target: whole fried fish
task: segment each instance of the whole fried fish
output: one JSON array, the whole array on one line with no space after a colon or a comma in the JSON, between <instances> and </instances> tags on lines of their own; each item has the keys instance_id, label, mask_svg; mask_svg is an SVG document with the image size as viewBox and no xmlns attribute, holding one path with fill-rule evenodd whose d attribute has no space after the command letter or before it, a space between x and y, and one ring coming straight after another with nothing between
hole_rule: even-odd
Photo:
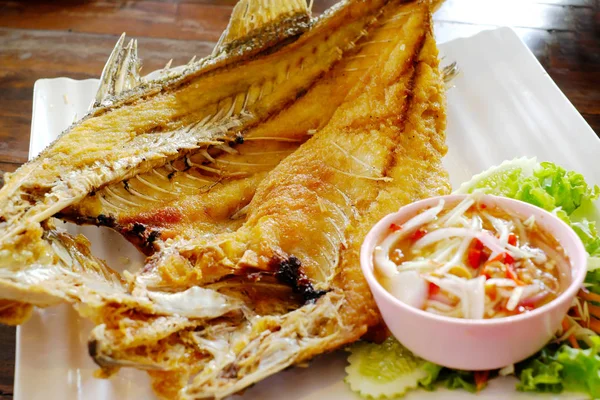
<instances>
[{"instance_id":1,"label":"whole fried fish","mask_svg":"<svg viewBox=\"0 0 600 400\"><path fill-rule=\"evenodd\" d=\"M245 12L257 4L243 0L212 56L181 71L166 72L150 83L139 79L135 41L124 47L121 39L105 70L95 109L81 122L73 126L35 160L18 170L0 191L0 321L22 323L32 307L68 302L97 325L90 336L89 351L105 377L126 366L148 370L160 398L223 398L285 368L354 341L379 322L379 314L360 270L358 254L361 242L372 225L383 216L414 200L449 192L448 176L443 168L445 116L444 87L431 26L431 1L347 0L307 27L304 4L282 2L280 14L265 15L259 28L244 24ZM71 236L54 227L53 214L77 222L111 226L151 256L141 271L121 276L91 254L86 238Z\"/></svg>"}]
</instances>

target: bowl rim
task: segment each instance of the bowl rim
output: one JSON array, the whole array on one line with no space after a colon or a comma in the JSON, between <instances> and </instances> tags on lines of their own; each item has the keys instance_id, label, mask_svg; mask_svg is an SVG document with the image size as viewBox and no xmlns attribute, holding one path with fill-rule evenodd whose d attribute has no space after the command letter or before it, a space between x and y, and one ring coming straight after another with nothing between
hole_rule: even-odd
<instances>
[{"instance_id":1,"label":"bowl rim","mask_svg":"<svg viewBox=\"0 0 600 400\"><path fill-rule=\"evenodd\" d=\"M376 297L375 290L396 307L425 318L441 322L469 326L491 326L508 324L532 318L550 312L566 301L572 301L576 294L581 288L587 272L587 253L581 240L572 228L555 215L537 206L516 199L488 194L482 194L481 198L520 205L555 221L574 242L573 248L565 249L568 253L569 267L571 274L571 281L568 287L554 299L540 307L525 313L501 318L483 319L474 319L456 318L434 314L409 305L396 298L383 287L375 277L373 271L374 267L371 255L381 231L398 219L398 216L403 214L410 210L437 204L440 200L446 200L445 208L447 204L457 202L465 198L471 194L451 194L426 198L403 206L397 211L389 214L382 218L371 228L363 241L360 251L360 261L362 272L368 283L372 294ZM573 268L578 261L582 266L573 274ZM512 211L522 214L522 213L508 207ZM560 241L561 246L566 247Z\"/></svg>"}]
</instances>

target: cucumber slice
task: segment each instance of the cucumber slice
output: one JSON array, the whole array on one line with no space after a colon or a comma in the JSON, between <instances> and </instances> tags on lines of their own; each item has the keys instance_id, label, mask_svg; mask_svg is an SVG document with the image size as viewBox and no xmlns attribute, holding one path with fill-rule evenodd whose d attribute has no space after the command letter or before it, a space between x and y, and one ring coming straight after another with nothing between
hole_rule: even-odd
<instances>
[{"instance_id":1,"label":"cucumber slice","mask_svg":"<svg viewBox=\"0 0 600 400\"><path fill-rule=\"evenodd\" d=\"M418 387L418 382L427 376L428 372L422 368L426 361L414 355L393 338L389 338L380 345L371 343L361 342L356 343L349 348L350 354L348 358L349 365L345 368L347 374L345 381L351 389L363 397L373 399L386 399L400 397L410 390Z\"/></svg>"}]
</instances>

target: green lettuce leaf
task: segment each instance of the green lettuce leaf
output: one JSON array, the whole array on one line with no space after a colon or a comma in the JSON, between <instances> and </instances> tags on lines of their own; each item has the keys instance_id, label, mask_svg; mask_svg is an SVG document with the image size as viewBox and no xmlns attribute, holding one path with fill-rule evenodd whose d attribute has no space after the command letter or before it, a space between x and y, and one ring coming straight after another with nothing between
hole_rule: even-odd
<instances>
[{"instance_id":1,"label":"green lettuce leaf","mask_svg":"<svg viewBox=\"0 0 600 400\"><path fill-rule=\"evenodd\" d=\"M536 183L528 183L536 189L540 188L553 199L554 208L560 207L569 215L575 211L585 200L594 200L598 197L600 190L597 186L589 187L582 174L572 171L567 172L565 169L549 162L541 162L539 168L535 169L533 175L529 180Z\"/></svg>"},{"instance_id":2,"label":"green lettuce leaf","mask_svg":"<svg viewBox=\"0 0 600 400\"><path fill-rule=\"evenodd\" d=\"M585 392L593 398L600 398L600 357L598 353L600 346L600 336L591 337L592 345L589 349L575 349L565 344L557 349L555 345L550 345L535 355L516 365L517 375L521 381L517 384L517 389L522 391L558 393L564 390L574 392Z\"/></svg>"},{"instance_id":3,"label":"green lettuce leaf","mask_svg":"<svg viewBox=\"0 0 600 400\"><path fill-rule=\"evenodd\" d=\"M485 176L473 183L473 186L467 191L470 193L476 190L482 190L487 193L514 198L519 190L519 185L522 179L523 169L519 167L515 167Z\"/></svg>"},{"instance_id":4,"label":"green lettuce leaf","mask_svg":"<svg viewBox=\"0 0 600 400\"><path fill-rule=\"evenodd\" d=\"M438 379L439 375L443 368L443 367L434 363L430 362L425 362L421 368L428 374L418 382L421 387L425 389L430 391L435 390L435 384L438 383Z\"/></svg>"},{"instance_id":5,"label":"green lettuce leaf","mask_svg":"<svg viewBox=\"0 0 600 400\"><path fill-rule=\"evenodd\" d=\"M565 345L561 347L555 357L556 361L562 365L561 377L562 377L564 389L568 391L583 392L588 393L592 398L596 399L600 398L600 356L597 354L600 347L600 337L596 336L591 338L593 345L587 349L576 349Z\"/></svg>"},{"instance_id":6,"label":"green lettuce leaf","mask_svg":"<svg viewBox=\"0 0 600 400\"><path fill-rule=\"evenodd\" d=\"M582 175L548 162L537 163L534 159L522 159L508 161L477 175L459 188L458 193L470 193L476 190L517 199L540 207L555 214L572 227L582 241L589 255L588 270L586 278L586 285L591 292L600 293L600 237L595 223L591 219L599 216L594 201L599 197L600 189L596 186L589 186ZM584 392L595 398L600 398L600 358L597 351L600 346L600 337L596 336L591 339L595 345L588 349L575 349L566 344L559 348L555 345L549 345L540 352L515 366L515 372L520 381L516 388L521 391L558 393L564 390ZM441 380L443 371L438 374Z\"/></svg>"},{"instance_id":7,"label":"green lettuce leaf","mask_svg":"<svg viewBox=\"0 0 600 400\"><path fill-rule=\"evenodd\" d=\"M588 271L586 275L585 281L585 285L589 291L597 294L600 293L600 257L589 257L588 262Z\"/></svg>"},{"instance_id":8,"label":"green lettuce leaf","mask_svg":"<svg viewBox=\"0 0 600 400\"><path fill-rule=\"evenodd\" d=\"M538 353L526 360L516 365L516 374L520 380L516 387L518 391L535 392L543 392L560 393L563 389L563 380L561 373L563 367L560 363L556 362L554 358L556 351L550 346L543 349Z\"/></svg>"},{"instance_id":9,"label":"green lettuce leaf","mask_svg":"<svg viewBox=\"0 0 600 400\"><path fill-rule=\"evenodd\" d=\"M586 183L583 175L573 171L567 171L561 167L549 162L536 163L534 159L516 159L501 164L473 177L471 181L465 183L459 188L458 193L471 193L476 190L491 194L514 198L535 205L548 211L553 212L571 226L581 239L590 256L600 256L600 239L595 222L588 219L589 215L597 211L593 202L600 196L600 189L597 185L591 186Z\"/></svg>"},{"instance_id":10,"label":"green lettuce leaf","mask_svg":"<svg viewBox=\"0 0 600 400\"><path fill-rule=\"evenodd\" d=\"M445 386L449 389L463 389L473 393L477 391L477 387L475 381L474 372L469 371L453 370L445 368L441 372L439 377L440 381L445 382Z\"/></svg>"},{"instance_id":11,"label":"green lettuce leaf","mask_svg":"<svg viewBox=\"0 0 600 400\"><path fill-rule=\"evenodd\" d=\"M600 188L596 186L590 187L582 175L573 171L567 171L561 167L549 162L544 162L536 164L534 159L517 159L512 161L508 161L481 174L474 176L472 180L462 185L457 192L461 193L471 193L476 190L481 190L487 193L513 198L533 204L549 211L553 211L558 208L562 209L569 216L585 202L597 199L600 194Z\"/></svg>"},{"instance_id":12,"label":"green lettuce leaf","mask_svg":"<svg viewBox=\"0 0 600 400\"><path fill-rule=\"evenodd\" d=\"M467 371L449 369L427 361L421 368L428 374L419 381L419 385L426 390L431 391L435 390L439 386L444 386L449 389L453 390L458 389L462 389L471 392L476 392L477 390L474 374L473 372Z\"/></svg>"},{"instance_id":13,"label":"green lettuce leaf","mask_svg":"<svg viewBox=\"0 0 600 400\"><path fill-rule=\"evenodd\" d=\"M584 219L576 222L571 222L571 226L583 242L586 249L590 256L596 256L600 255L600 236L599 238L595 222Z\"/></svg>"}]
</instances>

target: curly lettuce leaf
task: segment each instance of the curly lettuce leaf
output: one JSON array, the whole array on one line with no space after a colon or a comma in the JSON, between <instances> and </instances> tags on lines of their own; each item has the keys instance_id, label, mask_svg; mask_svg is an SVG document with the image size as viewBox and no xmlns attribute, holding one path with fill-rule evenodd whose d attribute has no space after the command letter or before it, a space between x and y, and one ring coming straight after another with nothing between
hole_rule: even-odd
<instances>
[{"instance_id":1,"label":"curly lettuce leaf","mask_svg":"<svg viewBox=\"0 0 600 400\"><path fill-rule=\"evenodd\" d=\"M481 190L487 193L510 197L514 197L518 191L523 178L531 176L538 163L535 158L520 158L506 161L499 165L475 175L468 181L463 183L455 193L471 193L476 190Z\"/></svg>"},{"instance_id":2,"label":"curly lettuce leaf","mask_svg":"<svg viewBox=\"0 0 600 400\"><path fill-rule=\"evenodd\" d=\"M600 256L593 257L588 257L588 271L586 275L585 281L585 285L590 292L598 294L600 293Z\"/></svg>"},{"instance_id":3,"label":"curly lettuce leaf","mask_svg":"<svg viewBox=\"0 0 600 400\"><path fill-rule=\"evenodd\" d=\"M453 390L458 389L462 389L473 393L477 391L477 386L475 382L475 376L474 372L469 371L453 370L449 369L445 369L441 372L439 377L440 381L445 382L445 386L449 389Z\"/></svg>"},{"instance_id":4,"label":"curly lettuce leaf","mask_svg":"<svg viewBox=\"0 0 600 400\"><path fill-rule=\"evenodd\" d=\"M581 239L590 256L600 256L600 239L595 222L588 219L589 215L597 211L593 203L600 195L600 189L597 185L591 186L587 184L582 174L572 171L567 171L561 167L549 162L537 163L535 159L528 159L522 158L505 162L482 173L474 176L472 180L464 184L458 189L457 193L471 193L478 190L491 194L514 198L535 205L548 211L553 212L571 226Z\"/></svg>"},{"instance_id":5,"label":"curly lettuce leaf","mask_svg":"<svg viewBox=\"0 0 600 400\"><path fill-rule=\"evenodd\" d=\"M517 384L517 389L521 391L558 393L565 391L586 393L593 398L600 398L600 357L598 353L600 346L600 336L591 337L592 345L589 349L576 349L565 344L556 350L554 346L550 345L535 355L517 365L517 375L521 381Z\"/></svg>"},{"instance_id":6,"label":"curly lettuce leaf","mask_svg":"<svg viewBox=\"0 0 600 400\"><path fill-rule=\"evenodd\" d=\"M564 345L557 353L555 357L557 362L561 364L563 368L561 372L564 389L568 391L581 392L588 393L592 398L596 399L600 398L600 356L597 354L600 347L600 337L596 336L591 338L592 346L587 349L577 349Z\"/></svg>"},{"instance_id":7,"label":"curly lettuce leaf","mask_svg":"<svg viewBox=\"0 0 600 400\"><path fill-rule=\"evenodd\" d=\"M597 199L600 194L600 188L596 186L590 187L586 182L582 174L572 171L567 171L563 168L553 163L547 162L536 163L535 159L516 159L501 164L473 177L473 179L460 187L457 193L471 193L476 190L480 190L492 194L513 198L533 204L550 211L560 208L569 216L585 202Z\"/></svg>"},{"instance_id":8,"label":"curly lettuce leaf","mask_svg":"<svg viewBox=\"0 0 600 400\"><path fill-rule=\"evenodd\" d=\"M430 391L435 390L437 384L439 383L438 378L440 374L444 367L431 362L425 362L422 369L428 374L418 382L420 386L426 390Z\"/></svg>"},{"instance_id":9,"label":"curly lettuce leaf","mask_svg":"<svg viewBox=\"0 0 600 400\"><path fill-rule=\"evenodd\" d=\"M567 171L561 167L549 162L541 162L539 168L534 170L532 179L537 183L536 187L540 188L552 198L554 202L554 207L560 207L569 215L575 211L585 200L596 199L600 191L599 186L589 187L582 174L572 171Z\"/></svg>"},{"instance_id":10,"label":"curly lettuce leaf","mask_svg":"<svg viewBox=\"0 0 600 400\"><path fill-rule=\"evenodd\" d=\"M556 362L554 358L556 351L549 347L543 349L537 354L522 362L516 365L516 369L517 375L520 380L516 387L518 391L533 392L542 392L559 393L563 391L563 380L561 373L563 367L560 363Z\"/></svg>"},{"instance_id":11,"label":"curly lettuce leaf","mask_svg":"<svg viewBox=\"0 0 600 400\"><path fill-rule=\"evenodd\" d=\"M589 221L587 219L583 219L576 222L571 222L570 225L580 238L584 244L586 250L590 256L600 256L600 237L599 237L595 222Z\"/></svg>"},{"instance_id":12,"label":"curly lettuce leaf","mask_svg":"<svg viewBox=\"0 0 600 400\"><path fill-rule=\"evenodd\" d=\"M491 175L482 177L470 188L469 193L470 193L476 190L482 190L487 193L514 198L519 190L519 186L523 173L523 169L519 167L515 167L500 171Z\"/></svg>"}]
</instances>

